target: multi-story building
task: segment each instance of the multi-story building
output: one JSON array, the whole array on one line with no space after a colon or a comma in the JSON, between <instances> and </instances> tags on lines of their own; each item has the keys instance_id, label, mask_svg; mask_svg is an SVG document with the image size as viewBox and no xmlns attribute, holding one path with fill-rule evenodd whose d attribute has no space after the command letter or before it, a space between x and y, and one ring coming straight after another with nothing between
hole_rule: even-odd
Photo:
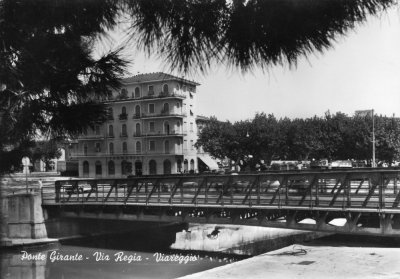
<instances>
[{"instance_id":1,"label":"multi-story building","mask_svg":"<svg viewBox=\"0 0 400 279\"><path fill-rule=\"evenodd\" d=\"M108 120L102 125L97 126L79 137L74 156L79 160L79 174L83 177L125 177L129 175L139 175L168 174L191 172L198 172L198 154L194 145L197 139L196 111L196 88L199 84L193 81L158 72L158 73L141 74L122 80L124 85L120 92L114 92L112 97L105 102L109 109Z\"/></svg>"}]
</instances>

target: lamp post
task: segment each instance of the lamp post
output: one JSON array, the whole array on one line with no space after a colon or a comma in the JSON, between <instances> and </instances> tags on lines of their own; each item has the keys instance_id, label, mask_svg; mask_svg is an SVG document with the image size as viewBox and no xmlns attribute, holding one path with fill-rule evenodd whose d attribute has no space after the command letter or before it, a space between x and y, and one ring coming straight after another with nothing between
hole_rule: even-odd
<instances>
[{"instance_id":1,"label":"lamp post","mask_svg":"<svg viewBox=\"0 0 400 279\"><path fill-rule=\"evenodd\" d=\"M372 108L372 145L373 143L372 158L373 162L372 163L372 167L376 167L376 162L375 164L376 160L375 162L376 159L375 154L375 132L374 115L374 111Z\"/></svg>"}]
</instances>

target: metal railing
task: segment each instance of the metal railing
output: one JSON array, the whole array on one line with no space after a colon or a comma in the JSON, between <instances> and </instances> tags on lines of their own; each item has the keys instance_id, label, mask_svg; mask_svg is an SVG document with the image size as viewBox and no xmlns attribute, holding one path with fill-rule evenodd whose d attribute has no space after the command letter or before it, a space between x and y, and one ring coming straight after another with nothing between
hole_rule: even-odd
<instances>
[{"instance_id":1,"label":"metal railing","mask_svg":"<svg viewBox=\"0 0 400 279\"><path fill-rule=\"evenodd\" d=\"M295 208L301 210L352 210L370 212L400 212L400 189L399 184L400 170L375 172L365 171L356 172L340 171L325 172L273 173L265 174L199 176L140 177L128 179L111 179L60 181L55 182L56 189L55 202L60 203L78 202L83 203L98 203L117 202L122 204L165 205L171 206L176 205L219 207L225 206L286 209ZM79 185L90 185L81 194L79 190Z\"/></svg>"},{"instance_id":2,"label":"metal railing","mask_svg":"<svg viewBox=\"0 0 400 279\"><path fill-rule=\"evenodd\" d=\"M42 191L42 206L55 207L75 211L79 209L79 216L83 216L85 207L95 207L87 211L90 216L94 210L100 211L109 206L106 212L125 211L133 218L168 221L233 224L249 225L356 234L383 235L400 235L400 170L382 170L373 169L365 170L273 172L258 174L224 175L171 175L136 177L128 179L82 179L55 182L55 190L48 188ZM329 224L335 218L346 219L345 225L339 226ZM314 223L301 223L304 219L313 220ZM116 218L112 213L110 218Z\"/></svg>"}]
</instances>

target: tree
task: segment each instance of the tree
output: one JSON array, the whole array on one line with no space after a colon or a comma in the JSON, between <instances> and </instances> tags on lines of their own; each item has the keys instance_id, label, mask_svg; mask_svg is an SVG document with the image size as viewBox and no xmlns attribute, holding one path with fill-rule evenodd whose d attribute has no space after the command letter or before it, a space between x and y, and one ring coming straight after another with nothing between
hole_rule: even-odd
<instances>
[{"instance_id":1,"label":"tree","mask_svg":"<svg viewBox=\"0 0 400 279\"><path fill-rule=\"evenodd\" d=\"M121 8L118 2L105 0L95 1L21 1L5 0L0 3L0 132L0 173L9 171L20 164L21 157L28 154L30 143L36 136L53 139L79 134L87 127L91 127L105 120L106 114L104 106L94 101L108 96L112 89L118 89L127 62L120 58L119 50L111 51L96 59L93 54L93 47L98 36L116 24L116 18Z\"/></svg>"},{"instance_id":2,"label":"tree","mask_svg":"<svg viewBox=\"0 0 400 279\"><path fill-rule=\"evenodd\" d=\"M50 169L50 164L53 159L58 159L62 154L60 150L60 149L55 141L44 141L40 142L36 142L35 146L31 152L31 158L33 163L36 161L40 160L44 162L46 170Z\"/></svg>"},{"instance_id":3,"label":"tree","mask_svg":"<svg viewBox=\"0 0 400 279\"><path fill-rule=\"evenodd\" d=\"M196 143L195 144L196 148L202 146L205 152L209 152L214 158L222 159L228 158L232 160L238 161L242 155L242 151L241 146L238 140L237 132L234 128L233 124L229 122L224 122L218 121L215 117L211 117L209 122L207 124L202 130Z\"/></svg>"},{"instance_id":4,"label":"tree","mask_svg":"<svg viewBox=\"0 0 400 279\"><path fill-rule=\"evenodd\" d=\"M398 119L380 116L381 117L375 117L376 137L376 157L382 161L385 161L391 164L396 160L400 160L400 123Z\"/></svg>"},{"instance_id":5,"label":"tree","mask_svg":"<svg viewBox=\"0 0 400 279\"><path fill-rule=\"evenodd\" d=\"M132 19L131 28L131 39L140 48L150 53L155 52L166 60L172 69L178 69L185 72L192 71L197 67L202 71L206 71L214 62L221 63L247 71L255 67L269 68L271 65L282 64L296 65L297 59L301 56L307 56L315 52L321 52L331 47L338 37L343 35L354 27L357 23L364 22L369 15L375 15L397 3L397 0L286 0L236 0L232 1L218 0L188 0L184 1L170 0L135 0L127 2L127 12Z\"/></svg>"},{"instance_id":6,"label":"tree","mask_svg":"<svg viewBox=\"0 0 400 279\"><path fill-rule=\"evenodd\" d=\"M284 130L274 115L271 114L267 116L265 113L257 113L251 122L248 130L249 140L248 146L249 152L254 158L253 165L257 164L262 160L271 161L273 157L281 155L284 144L286 140L286 134Z\"/></svg>"},{"instance_id":7,"label":"tree","mask_svg":"<svg viewBox=\"0 0 400 279\"><path fill-rule=\"evenodd\" d=\"M213 156L220 159L228 158L237 162L242 159L245 166L250 164L250 169L254 170L256 164L263 160L269 163L274 158L293 160L308 160L312 158L319 159L326 158L330 160L342 160L347 159L370 160L372 156L372 117L350 117L342 113L331 114L327 113L324 118L314 116L313 118L291 120L287 118L278 120L273 116L258 112L252 120L240 121L234 123L226 122L221 122L214 118L203 130L196 145L198 147L203 146L205 151L209 152ZM390 164L400 159L400 123L399 119L375 116L376 152L377 158Z\"/></svg>"}]
</instances>

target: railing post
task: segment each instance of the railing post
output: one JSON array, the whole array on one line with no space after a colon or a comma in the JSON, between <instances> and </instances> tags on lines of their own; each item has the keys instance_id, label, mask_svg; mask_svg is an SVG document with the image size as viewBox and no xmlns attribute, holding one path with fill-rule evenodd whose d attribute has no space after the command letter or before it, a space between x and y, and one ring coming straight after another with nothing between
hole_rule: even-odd
<instances>
[{"instance_id":1,"label":"railing post","mask_svg":"<svg viewBox=\"0 0 400 279\"><path fill-rule=\"evenodd\" d=\"M257 184L257 191L256 189L257 195L257 205L260 205L260 196L261 180L261 175L259 175L259 178Z\"/></svg>"},{"instance_id":2,"label":"railing post","mask_svg":"<svg viewBox=\"0 0 400 279\"><path fill-rule=\"evenodd\" d=\"M115 179L113 184L115 188L115 200L117 203L118 199L118 184L116 180Z\"/></svg>"},{"instance_id":3,"label":"railing post","mask_svg":"<svg viewBox=\"0 0 400 279\"><path fill-rule=\"evenodd\" d=\"M319 205L319 183L320 179L318 178L316 179L315 188L315 201L314 205L317 206Z\"/></svg>"},{"instance_id":4,"label":"railing post","mask_svg":"<svg viewBox=\"0 0 400 279\"><path fill-rule=\"evenodd\" d=\"M380 177L379 194L379 207L380 209L384 209L385 207L385 189L384 189L386 182L385 184L385 180L384 173L380 173ZM389 179L388 182L389 184Z\"/></svg>"},{"instance_id":5,"label":"railing post","mask_svg":"<svg viewBox=\"0 0 400 279\"><path fill-rule=\"evenodd\" d=\"M96 202L98 202L98 187L97 180L94 180L93 185L94 189L96 194L95 193L96 197Z\"/></svg>"},{"instance_id":6,"label":"railing post","mask_svg":"<svg viewBox=\"0 0 400 279\"><path fill-rule=\"evenodd\" d=\"M60 181L55 181L55 201L58 202L60 201L60 192L61 186ZM42 196L43 198L43 193Z\"/></svg>"},{"instance_id":7,"label":"railing post","mask_svg":"<svg viewBox=\"0 0 400 279\"><path fill-rule=\"evenodd\" d=\"M346 188L347 194L346 192L347 196L347 207L351 207L351 175L348 175L347 178Z\"/></svg>"}]
</instances>

